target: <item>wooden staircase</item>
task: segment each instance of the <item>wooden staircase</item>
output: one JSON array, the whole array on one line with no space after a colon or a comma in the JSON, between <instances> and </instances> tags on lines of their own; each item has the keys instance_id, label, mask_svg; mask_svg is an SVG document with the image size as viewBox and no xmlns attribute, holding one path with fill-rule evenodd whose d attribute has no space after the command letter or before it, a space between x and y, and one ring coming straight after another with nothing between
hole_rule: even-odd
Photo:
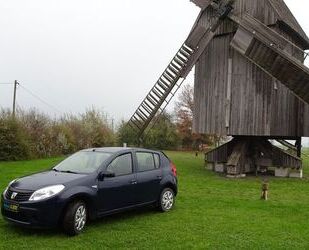
<instances>
[{"instance_id":1,"label":"wooden staircase","mask_svg":"<svg viewBox=\"0 0 309 250\"><path fill-rule=\"evenodd\" d=\"M233 1L231 0L218 7L216 18L210 23L205 24L204 22L200 22L204 12L204 10L202 10L196 21L194 26L188 37L166 68L150 91L134 113L128 123L134 131L139 139L141 139L142 135L157 113L162 113L170 102L185 79L190 72L201 55L214 36L214 33L221 23L227 16L233 8L232 7Z\"/></svg>"},{"instance_id":2,"label":"wooden staircase","mask_svg":"<svg viewBox=\"0 0 309 250\"><path fill-rule=\"evenodd\" d=\"M164 108L162 110L160 106L165 106L168 104L174 95L172 91L176 85L177 90L181 85L177 84L180 78L184 77L184 72L188 67L188 63L191 56L195 53L194 49L184 43L178 51L172 60L159 78L158 80L142 102L129 121L129 125L136 131L138 136L140 137L158 111L163 112ZM162 105L165 103L166 105Z\"/></svg>"}]
</instances>

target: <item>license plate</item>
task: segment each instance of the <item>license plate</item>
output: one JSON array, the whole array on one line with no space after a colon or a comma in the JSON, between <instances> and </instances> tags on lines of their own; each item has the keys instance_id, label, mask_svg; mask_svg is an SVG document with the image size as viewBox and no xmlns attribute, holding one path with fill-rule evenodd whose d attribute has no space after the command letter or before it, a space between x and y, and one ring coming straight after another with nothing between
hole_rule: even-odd
<instances>
[{"instance_id":1,"label":"license plate","mask_svg":"<svg viewBox=\"0 0 309 250\"><path fill-rule=\"evenodd\" d=\"M16 214L19 210L19 204L15 204L6 202L2 205L4 205L4 209L9 210L7 211L16 212Z\"/></svg>"}]
</instances>

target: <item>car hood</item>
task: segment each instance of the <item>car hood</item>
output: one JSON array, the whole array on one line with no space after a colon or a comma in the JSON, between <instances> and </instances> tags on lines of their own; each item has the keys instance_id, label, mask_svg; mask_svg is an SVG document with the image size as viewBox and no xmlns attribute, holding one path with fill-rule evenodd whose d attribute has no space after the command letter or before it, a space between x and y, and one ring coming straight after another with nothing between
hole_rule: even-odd
<instances>
[{"instance_id":1,"label":"car hood","mask_svg":"<svg viewBox=\"0 0 309 250\"><path fill-rule=\"evenodd\" d=\"M11 185L12 188L27 190L31 190L33 191L49 186L62 184L65 185L65 184L85 177L86 175L82 174L78 174L66 173L51 171L47 171L45 172L37 173L32 175L20 178Z\"/></svg>"}]
</instances>

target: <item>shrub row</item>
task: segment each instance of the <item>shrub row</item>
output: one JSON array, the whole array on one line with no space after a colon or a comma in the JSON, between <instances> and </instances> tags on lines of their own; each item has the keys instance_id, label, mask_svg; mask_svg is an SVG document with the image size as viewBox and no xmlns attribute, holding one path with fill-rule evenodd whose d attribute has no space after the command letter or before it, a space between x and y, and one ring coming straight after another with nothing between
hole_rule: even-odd
<instances>
[{"instance_id":1,"label":"shrub row","mask_svg":"<svg viewBox=\"0 0 309 250\"><path fill-rule=\"evenodd\" d=\"M116 137L109 124L104 113L93 109L88 109L84 114L78 115L66 115L58 119L53 119L46 115L41 113L36 110L25 111L19 110L14 119L9 111L2 110L0 114L0 161L28 159L31 158L38 158L55 156L68 154L84 148L110 146L116 145Z\"/></svg>"},{"instance_id":2,"label":"shrub row","mask_svg":"<svg viewBox=\"0 0 309 250\"><path fill-rule=\"evenodd\" d=\"M171 115L167 113L163 113L155 118L156 123L149 126L152 129L146 130L141 142L131 127L124 122L120 124L116 133L109 122L105 113L92 108L82 114L76 115L65 115L57 119L53 118L34 109L29 111L18 110L14 118L9 110L4 110L0 111L0 161L9 161L57 156L70 154L82 149L95 147L118 146L122 146L124 142L129 146L142 146L148 148L164 150L165 149L197 149L200 145L209 144L214 141L212 137L192 134L191 122L180 123L173 120Z\"/></svg>"}]
</instances>

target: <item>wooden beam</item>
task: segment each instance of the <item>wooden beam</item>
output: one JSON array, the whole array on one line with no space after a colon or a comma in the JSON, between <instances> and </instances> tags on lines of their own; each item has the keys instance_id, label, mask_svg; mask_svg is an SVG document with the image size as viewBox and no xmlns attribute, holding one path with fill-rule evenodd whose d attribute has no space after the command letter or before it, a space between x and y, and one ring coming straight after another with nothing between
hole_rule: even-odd
<instances>
[{"instance_id":1,"label":"wooden beam","mask_svg":"<svg viewBox=\"0 0 309 250\"><path fill-rule=\"evenodd\" d=\"M243 15L241 19L240 19L232 14L228 17L232 20L237 23L247 31L250 31L252 35L270 44L276 45L277 46L283 49L289 44L289 41L278 33L272 30L267 26L252 16L247 13Z\"/></svg>"},{"instance_id":2,"label":"wooden beam","mask_svg":"<svg viewBox=\"0 0 309 250\"><path fill-rule=\"evenodd\" d=\"M302 138L300 137L298 137L296 141L297 155L299 157L301 157L302 153Z\"/></svg>"},{"instance_id":3,"label":"wooden beam","mask_svg":"<svg viewBox=\"0 0 309 250\"><path fill-rule=\"evenodd\" d=\"M309 69L294 57L285 51L286 46L293 44L277 33L251 16L246 16L238 22L240 26L231 43L231 46L242 55L259 67L272 77L275 78L288 88L301 100L309 104Z\"/></svg>"},{"instance_id":4,"label":"wooden beam","mask_svg":"<svg viewBox=\"0 0 309 250\"><path fill-rule=\"evenodd\" d=\"M226 100L225 119L225 126L227 130L227 134L229 134L230 121L231 113L231 107L232 89L232 82L233 64L233 60L234 59L230 58L228 60L228 71L227 88Z\"/></svg>"},{"instance_id":5,"label":"wooden beam","mask_svg":"<svg viewBox=\"0 0 309 250\"><path fill-rule=\"evenodd\" d=\"M192 2L202 9L203 10L207 8L210 4L212 1L213 0L189 0Z\"/></svg>"},{"instance_id":6,"label":"wooden beam","mask_svg":"<svg viewBox=\"0 0 309 250\"><path fill-rule=\"evenodd\" d=\"M276 141L282 145L289 148L290 149L294 150L295 152L297 149L297 147L290 143L284 140L281 140L277 139Z\"/></svg>"},{"instance_id":7,"label":"wooden beam","mask_svg":"<svg viewBox=\"0 0 309 250\"><path fill-rule=\"evenodd\" d=\"M185 69L181 74L183 78L186 78L189 73L204 51L213 38L215 34L215 33L209 30L202 38L199 43L199 47L198 48L195 52L193 56L191 57L187 63L187 67Z\"/></svg>"},{"instance_id":8,"label":"wooden beam","mask_svg":"<svg viewBox=\"0 0 309 250\"><path fill-rule=\"evenodd\" d=\"M199 23L193 28L193 30L192 31L185 42L185 44L191 47L192 48L196 48L206 32L209 30L209 23L206 24L208 25L203 25Z\"/></svg>"}]
</instances>

